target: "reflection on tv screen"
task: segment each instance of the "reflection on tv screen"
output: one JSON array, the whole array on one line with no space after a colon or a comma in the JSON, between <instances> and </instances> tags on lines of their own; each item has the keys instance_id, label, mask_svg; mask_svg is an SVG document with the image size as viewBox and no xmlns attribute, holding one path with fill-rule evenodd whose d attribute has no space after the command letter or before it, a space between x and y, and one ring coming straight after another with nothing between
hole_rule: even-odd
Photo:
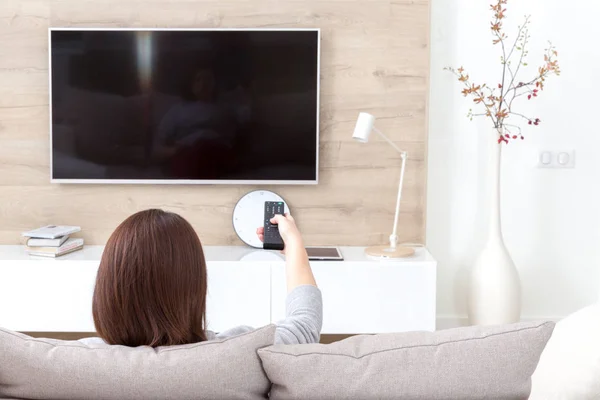
<instances>
[{"instance_id":1,"label":"reflection on tv screen","mask_svg":"<svg viewBox=\"0 0 600 400\"><path fill-rule=\"evenodd\" d=\"M51 34L52 166L52 179L107 180L315 181L317 173L318 129L318 32L314 30L292 31L218 31L52 30Z\"/></svg>"}]
</instances>

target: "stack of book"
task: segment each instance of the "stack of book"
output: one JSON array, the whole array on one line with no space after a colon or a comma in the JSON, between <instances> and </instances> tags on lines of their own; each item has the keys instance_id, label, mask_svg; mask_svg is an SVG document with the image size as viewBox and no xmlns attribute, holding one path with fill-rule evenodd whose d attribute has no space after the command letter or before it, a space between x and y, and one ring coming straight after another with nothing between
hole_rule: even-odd
<instances>
[{"instance_id":1,"label":"stack of book","mask_svg":"<svg viewBox=\"0 0 600 400\"><path fill-rule=\"evenodd\" d=\"M79 226L62 226L50 225L30 231L21 233L23 237L27 238L26 245L26 250L29 255L51 257L58 257L82 249L85 241L81 238L71 238L70 235L81 230Z\"/></svg>"}]
</instances>

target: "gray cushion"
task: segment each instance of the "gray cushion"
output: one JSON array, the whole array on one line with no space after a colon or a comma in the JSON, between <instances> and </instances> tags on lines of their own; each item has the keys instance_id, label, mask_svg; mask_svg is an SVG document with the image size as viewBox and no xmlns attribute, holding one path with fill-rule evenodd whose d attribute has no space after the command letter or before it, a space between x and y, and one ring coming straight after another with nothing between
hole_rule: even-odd
<instances>
[{"instance_id":1,"label":"gray cushion","mask_svg":"<svg viewBox=\"0 0 600 400\"><path fill-rule=\"evenodd\" d=\"M6 330L0 328L0 397L35 399L237 399L266 399L270 385L265 375L256 350L274 343L275 326L271 325L245 334L225 339L192 344L157 348L96 345L86 345L77 341L66 341L47 339L35 339L25 335Z\"/></svg>"},{"instance_id":2,"label":"gray cushion","mask_svg":"<svg viewBox=\"0 0 600 400\"><path fill-rule=\"evenodd\" d=\"M285 346L279 345L271 346L258 351L267 374L272 383L271 399L397 399L461 399L527 399L531 385L531 377L541 353L553 330L554 322L536 322L502 326L461 328L434 332L416 332L357 336L329 345L318 344Z\"/></svg>"}]
</instances>

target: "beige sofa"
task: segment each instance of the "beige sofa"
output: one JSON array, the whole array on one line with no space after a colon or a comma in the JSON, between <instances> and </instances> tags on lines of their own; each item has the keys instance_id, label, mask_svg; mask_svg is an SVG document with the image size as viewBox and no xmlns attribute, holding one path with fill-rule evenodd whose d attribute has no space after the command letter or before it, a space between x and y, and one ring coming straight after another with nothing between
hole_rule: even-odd
<instances>
[{"instance_id":1,"label":"beige sofa","mask_svg":"<svg viewBox=\"0 0 600 400\"><path fill-rule=\"evenodd\" d=\"M160 348L86 345L80 342L33 338L0 328L0 398L39 399L349 399L527 399L531 388L531 376L554 327L553 322L532 322L505 326L460 328L435 332L418 332L356 336L328 345L272 345L275 327L268 326L246 334L223 340Z\"/></svg>"}]
</instances>

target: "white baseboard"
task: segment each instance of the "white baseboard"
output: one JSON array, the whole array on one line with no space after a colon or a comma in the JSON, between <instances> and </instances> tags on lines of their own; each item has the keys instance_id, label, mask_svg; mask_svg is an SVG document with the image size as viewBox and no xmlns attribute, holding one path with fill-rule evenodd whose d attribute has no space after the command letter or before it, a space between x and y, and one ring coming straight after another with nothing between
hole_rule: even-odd
<instances>
[{"instance_id":1,"label":"white baseboard","mask_svg":"<svg viewBox=\"0 0 600 400\"><path fill-rule=\"evenodd\" d=\"M436 329L438 330L454 328L458 327L469 326L468 316L455 316L449 315L443 316L444 315L436 317ZM552 321L556 322L565 317L543 317L523 316L521 319L522 322L535 321Z\"/></svg>"}]
</instances>

